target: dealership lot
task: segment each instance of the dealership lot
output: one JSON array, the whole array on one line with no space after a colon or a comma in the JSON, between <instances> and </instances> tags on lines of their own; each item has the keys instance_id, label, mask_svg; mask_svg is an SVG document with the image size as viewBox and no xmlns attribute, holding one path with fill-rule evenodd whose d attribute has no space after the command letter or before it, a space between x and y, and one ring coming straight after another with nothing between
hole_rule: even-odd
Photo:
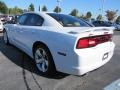
<instances>
[{"instance_id":1,"label":"dealership lot","mask_svg":"<svg viewBox=\"0 0 120 90\"><path fill-rule=\"evenodd\" d=\"M1 32L0 35L0 90L100 90L102 89L114 81L118 79L120 79L120 33L119 31L115 31L115 33L113 39L116 44L115 52L113 57L109 63L98 69L83 76L78 76L70 75L59 73L56 75L52 77L44 76L40 74L36 68L34 63L31 58L28 57L28 56L18 49L11 45L10 46L6 46L3 41L3 37Z\"/></svg>"}]
</instances>

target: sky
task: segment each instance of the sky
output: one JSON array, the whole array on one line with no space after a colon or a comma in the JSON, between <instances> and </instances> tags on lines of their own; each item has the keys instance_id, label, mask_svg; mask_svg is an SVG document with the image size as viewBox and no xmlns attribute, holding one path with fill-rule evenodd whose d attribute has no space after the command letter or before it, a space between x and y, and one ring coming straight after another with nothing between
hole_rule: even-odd
<instances>
[{"instance_id":1,"label":"sky","mask_svg":"<svg viewBox=\"0 0 120 90\"><path fill-rule=\"evenodd\" d=\"M60 5L60 6L62 9L62 13L68 14L72 11L71 10L75 8L75 9L79 10L79 14L82 15L80 14L84 14L88 11L91 11L93 15L93 17L96 17L97 15L102 13L102 11L100 10L102 7L102 2L104 1L103 5L104 9L104 11L109 10L119 10L118 13L120 16L120 0L61 0ZM57 0L0 0L0 1L4 1L9 8L12 7L13 7L17 6L23 9L27 9L30 4L33 3L35 7L35 11L38 12L39 4L42 8L43 5L47 6L49 12L53 12L53 9L58 5ZM104 15L106 14L104 13L103 13Z\"/></svg>"}]
</instances>

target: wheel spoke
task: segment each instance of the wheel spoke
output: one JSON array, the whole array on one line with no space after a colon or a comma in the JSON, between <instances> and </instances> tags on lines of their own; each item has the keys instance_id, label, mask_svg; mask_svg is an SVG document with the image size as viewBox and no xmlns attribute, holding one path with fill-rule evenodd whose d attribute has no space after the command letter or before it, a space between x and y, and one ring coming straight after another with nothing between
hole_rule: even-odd
<instances>
[{"instance_id":1,"label":"wheel spoke","mask_svg":"<svg viewBox=\"0 0 120 90\"><path fill-rule=\"evenodd\" d=\"M45 72L46 71L45 66L45 62L43 62L42 65L42 71Z\"/></svg>"},{"instance_id":2,"label":"wheel spoke","mask_svg":"<svg viewBox=\"0 0 120 90\"><path fill-rule=\"evenodd\" d=\"M48 61L46 59L45 62L46 66L48 66Z\"/></svg>"},{"instance_id":3,"label":"wheel spoke","mask_svg":"<svg viewBox=\"0 0 120 90\"><path fill-rule=\"evenodd\" d=\"M42 57L41 52L40 54L40 50L37 50L36 53L38 57Z\"/></svg>"},{"instance_id":4,"label":"wheel spoke","mask_svg":"<svg viewBox=\"0 0 120 90\"><path fill-rule=\"evenodd\" d=\"M36 59L36 63L39 64L43 62L43 60L41 59Z\"/></svg>"},{"instance_id":5,"label":"wheel spoke","mask_svg":"<svg viewBox=\"0 0 120 90\"><path fill-rule=\"evenodd\" d=\"M46 54L44 50L42 51L42 55L46 60Z\"/></svg>"}]
</instances>

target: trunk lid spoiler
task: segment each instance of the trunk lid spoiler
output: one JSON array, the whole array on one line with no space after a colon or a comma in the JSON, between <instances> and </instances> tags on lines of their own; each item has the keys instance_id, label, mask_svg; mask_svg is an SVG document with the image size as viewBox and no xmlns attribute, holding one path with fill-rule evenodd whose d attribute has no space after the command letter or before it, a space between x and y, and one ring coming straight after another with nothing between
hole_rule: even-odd
<instances>
[{"instance_id":1,"label":"trunk lid spoiler","mask_svg":"<svg viewBox=\"0 0 120 90\"><path fill-rule=\"evenodd\" d=\"M70 34L78 34L88 32L90 33L95 32L104 32L113 33L113 30L116 28L112 27L91 27L87 28L89 27L85 28L87 27L83 27L81 28L65 28L67 29L66 32Z\"/></svg>"}]
</instances>

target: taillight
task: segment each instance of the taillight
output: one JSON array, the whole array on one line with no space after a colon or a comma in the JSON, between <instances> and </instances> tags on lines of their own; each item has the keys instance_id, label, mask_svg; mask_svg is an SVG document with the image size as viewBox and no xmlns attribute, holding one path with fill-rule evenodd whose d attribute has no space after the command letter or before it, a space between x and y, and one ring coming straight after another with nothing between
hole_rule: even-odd
<instances>
[{"instance_id":1,"label":"taillight","mask_svg":"<svg viewBox=\"0 0 120 90\"><path fill-rule=\"evenodd\" d=\"M78 40L76 48L79 49L86 48L93 47L101 43L107 42L112 40L112 35L110 34L106 35L95 36L82 38Z\"/></svg>"}]
</instances>

